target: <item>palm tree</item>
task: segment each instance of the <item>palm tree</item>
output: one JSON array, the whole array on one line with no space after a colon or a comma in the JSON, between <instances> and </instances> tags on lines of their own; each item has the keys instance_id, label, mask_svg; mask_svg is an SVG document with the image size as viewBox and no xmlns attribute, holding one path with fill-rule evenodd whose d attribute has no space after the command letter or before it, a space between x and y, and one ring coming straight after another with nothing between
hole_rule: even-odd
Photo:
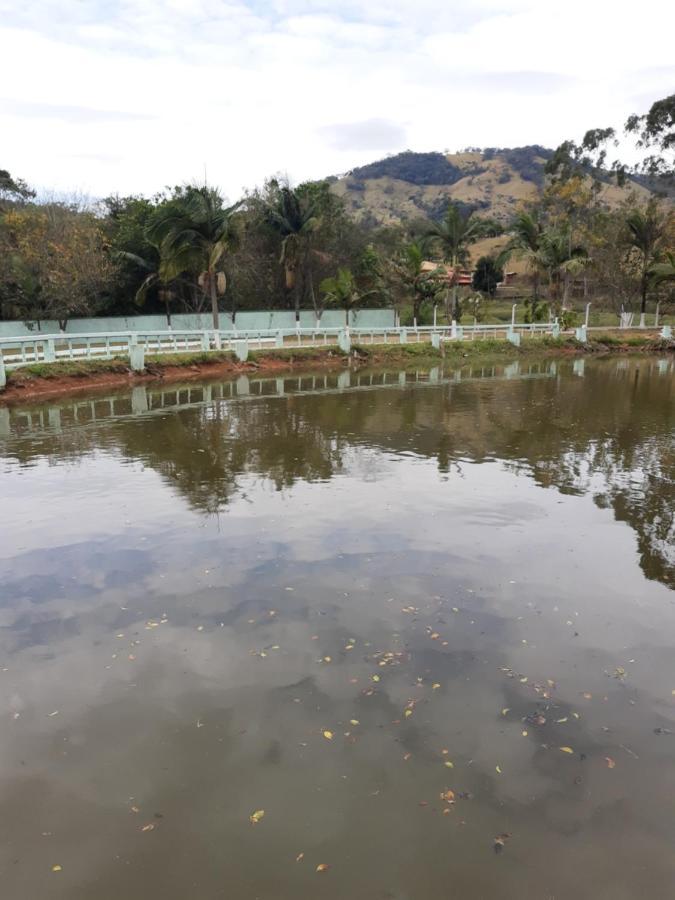
<instances>
[{"instance_id":1,"label":"palm tree","mask_svg":"<svg viewBox=\"0 0 675 900\"><path fill-rule=\"evenodd\" d=\"M198 286L211 303L214 330L219 330L219 317L218 296L224 294L227 286L224 264L226 254L236 245L237 233L234 215L240 204L224 207L222 198L218 190L206 186L200 187L190 187L180 196L160 207L149 229L149 237L159 247L161 259L158 274L161 281L166 284L187 272L196 273Z\"/></svg>"},{"instance_id":2,"label":"palm tree","mask_svg":"<svg viewBox=\"0 0 675 900\"><path fill-rule=\"evenodd\" d=\"M561 305L565 307L568 299L569 281L570 276L582 271L589 263L590 259L586 250L583 246L572 243L572 231L568 224L543 230L540 236L539 250L537 254L540 268L546 271L549 277L550 291L550 297L555 310L559 311ZM561 298L561 284L563 289Z\"/></svg>"},{"instance_id":3,"label":"palm tree","mask_svg":"<svg viewBox=\"0 0 675 900\"><path fill-rule=\"evenodd\" d=\"M654 265L659 263L665 250L665 246L672 228L673 216L671 212L663 212L655 200L651 200L644 209L634 209L626 216L627 236L628 246L636 250L640 258L640 295L641 299L640 312L640 326L644 328L647 298L652 279L651 270Z\"/></svg>"},{"instance_id":4,"label":"palm tree","mask_svg":"<svg viewBox=\"0 0 675 900\"><path fill-rule=\"evenodd\" d=\"M363 299L378 292L374 290L362 292L359 289L351 271L344 268L339 268L336 276L324 279L320 285L320 290L325 296L326 302L331 305L341 306L345 311L345 325L349 326L349 311L359 304Z\"/></svg>"},{"instance_id":5,"label":"palm tree","mask_svg":"<svg viewBox=\"0 0 675 900\"><path fill-rule=\"evenodd\" d=\"M541 264L540 253L543 228L539 220L535 215L525 212L519 212L516 217L511 228L511 237L509 242L498 258L498 264L505 264L511 254L526 261L528 267L532 273L533 297L531 303L533 319L536 313L539 297L539 285L541 270Z\"/></svg>"},{"instance_id":6,"label":"palm tree","mask_svg":"<svg viewBox=\"0 0 675 900\"><path fill-rule=\"evenodd\" d=\"M457 319L458 309L458 282L459 268L468 264L469 258L469 247L484 237L494 236L500 233L500 228L495 222L472 215L463 216L458 206L450 202L443 219L428 226L424 235L431 243L439 246L443 261L450 264L453 270L453 318Z\"/></svg>"},{"instance_id":7,"label":"palm tree","mask_svg":"<svg viewBox=\"0 0 675 900\"><path fill-rule=\"evenodd\" d=\"M145 277L135 293L135 301L142 306L145 302L148 294L153 288L157 288L158 298L164 303L167 320L167 324L171 327L171 320L170 301L176 296L172 286L179 284L184 285L189 289L193 286L185 279L178 277L168 282L163 280L161 273L161 260L159 248L153 248L157 251L154 260L147 259L128 251L120 251L116 257L132 263L145 273Z\"/></svg>"},{"instance_id":8,"label":"palm tree","mask_svg":"<svg viewBox=\"0 0 675 900\"><path fill-rule=\"evenodd\" d=\"M412 293L413 307L412 312L414 321L418 320L422 305L425 301L430 300L435 303L439 294L447 284L447 274L439 268L429 271L423 265L426 255L425 245L423 241L414 241L405 245L399 258L393 262L394 271L398 280Z\"/></svg>"},{"instance_id":9,"label":"palm tree","mask_svg":"<svg viewBox=\"0 0 675 900\"><path fill-rule=\"evenodd\" d=\"M314 204L287 185L282 185L276 192L273 202L266 204L266 216L268 223L281 237L281 251L279 261L284 268L286 290L293 293L296 322L299 318L300 300L300 282L298 278L298 269L302 272L307 258L311 237L319 225L319 218Z\"/></svg>"},{"instance_id":10,"label":"palm tree","mask_svg":"<svg viewBox=\"0 0 675 900\"><path fill-rule=\"evenodd\" d=\"M657 287L663 284L675 282L675 253L669 251L666 252L662 261L654 264L650 267L649 272L652 286Z\"/></svg>"}]
</instances>

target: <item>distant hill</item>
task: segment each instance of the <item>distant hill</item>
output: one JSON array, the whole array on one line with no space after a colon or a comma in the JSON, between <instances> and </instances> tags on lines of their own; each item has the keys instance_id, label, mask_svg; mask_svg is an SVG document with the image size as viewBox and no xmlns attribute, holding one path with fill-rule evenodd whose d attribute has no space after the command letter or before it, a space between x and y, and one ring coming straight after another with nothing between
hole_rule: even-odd
<instances>
[{"instance_id":1,"label":"distant hill","mask_svg":"<svg viewBox=\"0 0 675 900\"><path fill-rule=\"evenodd\" d=\"M418 219L440 219L450 199L468 211L477 211L507 224L523 202L535 200L540 193L544 183L544 166L553 151L537 145L516 148L490 148L451 154L435 152L418 153L407 151L354 169L345 175L331 180L333 190L344 199L347 209L357 220L374 225L395 225ZM609 183L604 189L605 198L610 205L619 201L627 191ZM630 188L648 197L649 190L633 181Z\"/></svg>"}]
</instances>

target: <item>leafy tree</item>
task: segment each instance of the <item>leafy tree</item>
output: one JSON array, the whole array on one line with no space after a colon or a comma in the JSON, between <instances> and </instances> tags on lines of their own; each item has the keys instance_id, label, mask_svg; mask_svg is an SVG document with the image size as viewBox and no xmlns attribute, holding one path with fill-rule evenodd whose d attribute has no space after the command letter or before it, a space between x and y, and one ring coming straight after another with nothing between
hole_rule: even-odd
<instances>
[{"instance_id":1,"label":"leafy tree","mask_svg":"<svg viewBox=\"0 0 675 900\"><path fill-rule=\"evenodd\" d=\"M227 207L223 206L223 198L217 190L206 186L200 187L190 186L177 192L173 200L159 206L148 229L148 238L159 247L160 255L159 278L165 284L188 273L196 275L199 288L205 297L210 299L214 330L219 330L219 310L218 297L225 293L227 282L224 265L225 259L236 243L238 235L234 215L240 204Z\"/></svg>"},{"instance_id":2,"label":"leafy tree","mask_svg":"<svg viewBox=\"0 0 675 900\"><path fill-rule=\"evenodd\" d=\"M34 198L35 194L22 179L13 178L7 170L0 169L0 212L9 205L19 203Z\"/></svg>"},{"instance_id":3,"label":"leafy tree","mask_svg":"<svg viewBox=\"0 0 675 900\"><path fill-rule=\"evenodd\" d=\"M494 297L497 289L497 284L502 281L504 276L503 269L493 256L483 256L478 259L473 275L473 281L472 286L476 290Z\"/></svg>"},{"instance_id":4,"label":"leafy tree","mask_svg":"<svg viewBox=\"0 0 675 900\"><path fill-rule=\"evenodd\" d=\"M645 115L630 115L624 126L624 134L636 137L636 148L647 153L634 166L629 166L618 159L609 160L609 147L618 147L619 141L616 130L612 127L598 128L588 130L579 144L569 140L562 143L556 150L546 166L547 173L555 178L565 180L575 175L591 175L597 184L607 180L610 175L614 176L620 185L624 184L629 174L640 174L669 183L675 181L675 93L653 103Z\"/></svg>"},{"instance_id":5,"label":"leafy tree","mask_svg":"<svg viewBox=\"0 0 675 900\"><path fill-rule=\"evenodd\" d=\"M7 234L10 270L16 304L26 318L38 320L52 318L57 320L61 329L65 330L68 319L75 315L91 315L102 307L107 287L115 277L115 268L99 221L92 213L77 213L62 205L51 204L43 207L28 207L13 209L5 214L3 224Z\"/></svg>"}]
</instances>

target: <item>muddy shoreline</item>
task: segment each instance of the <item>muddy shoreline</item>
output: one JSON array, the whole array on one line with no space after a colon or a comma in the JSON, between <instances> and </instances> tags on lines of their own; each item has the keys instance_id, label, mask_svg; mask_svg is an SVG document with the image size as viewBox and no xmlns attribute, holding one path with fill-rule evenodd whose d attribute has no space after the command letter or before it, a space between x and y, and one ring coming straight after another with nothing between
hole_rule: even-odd
<instances>
[{"instance_id":1,"label":"muddy shoreline","mask_svg":"<svg viewBox=\"0 0 675 900\"><path fill-rule=\"evenodd\" d=\"M145 373L132 372L126 359L118 359L22 367L8 372L6 389L0 392L0 405L12 405L28 400L38 400L75 393L130 387L142 384L186 382L255 373L270 374L317 370L340 370L348 366L354 367L396 365L403 368L454 364L461 365L475 361L504 363L531 356L561 357L597 355L675 353L675 343L648 339L625 341L594 341L584 345L572 340L530 340L519 348L502 341L483 341L478 344L458 344L437 352L429 344L355 346L349 356L332 347L292 349L251 352L248 362L242 363L229 353L207 355L148 357Z\"/></svg>"}]
</instances>

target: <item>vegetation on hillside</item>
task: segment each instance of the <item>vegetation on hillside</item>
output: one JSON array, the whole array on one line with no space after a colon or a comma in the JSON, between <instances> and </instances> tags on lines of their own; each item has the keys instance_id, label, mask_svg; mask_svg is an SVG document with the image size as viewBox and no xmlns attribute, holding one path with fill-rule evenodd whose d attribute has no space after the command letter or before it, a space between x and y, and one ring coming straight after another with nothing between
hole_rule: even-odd
<instances>
[{"instance_id":1,"label":"vegetation on hillside","mask_svg":"<svg viewBox=\"0 0 675 900\"><path fill-rule=\"evenodd\" d=\"M575 299L590 300L616 312L644 313L660 301L664 313L674 294L675 217L671 203L627 179L631 172L646 174L662 185L674 180L673 97L657 102L645 115L631 117L626 126L647 156L630 170L593 153L614 134L610 129L595 130L579 147L568 141L553 154L540 147L465 151L450 160L441 153L417 154L407 152L354 171L348 179L304 183L295 187L273 178L232 205L211 185L178 185L153 197L110 197L98 203L39 201L29 186L14 174L0 169L0 317L36 322L52 318L63 328L72 316L148 313L209 312L216 328L222 315L248 309L312 309L318 319L326 308L394 305L407 320L430 321L436 307L445 307L446 317L460 320L464 309L479 317L497 292L502 271L521 272L516 296L526 304L525 316L531 321L562 314ZM407 190L410 218L390 225L356 214L345 181L364 184L366 200L376 185L397 204ZM480 260L472 286L460 272ZM619 193L607 194L612 177L626 185ZM498 218L489 215L498 195L503 200ZM440 186L456 192L450 199L434 190ZM515 184L529 186L516 203Z\"/></svg>"}]
</instances>

